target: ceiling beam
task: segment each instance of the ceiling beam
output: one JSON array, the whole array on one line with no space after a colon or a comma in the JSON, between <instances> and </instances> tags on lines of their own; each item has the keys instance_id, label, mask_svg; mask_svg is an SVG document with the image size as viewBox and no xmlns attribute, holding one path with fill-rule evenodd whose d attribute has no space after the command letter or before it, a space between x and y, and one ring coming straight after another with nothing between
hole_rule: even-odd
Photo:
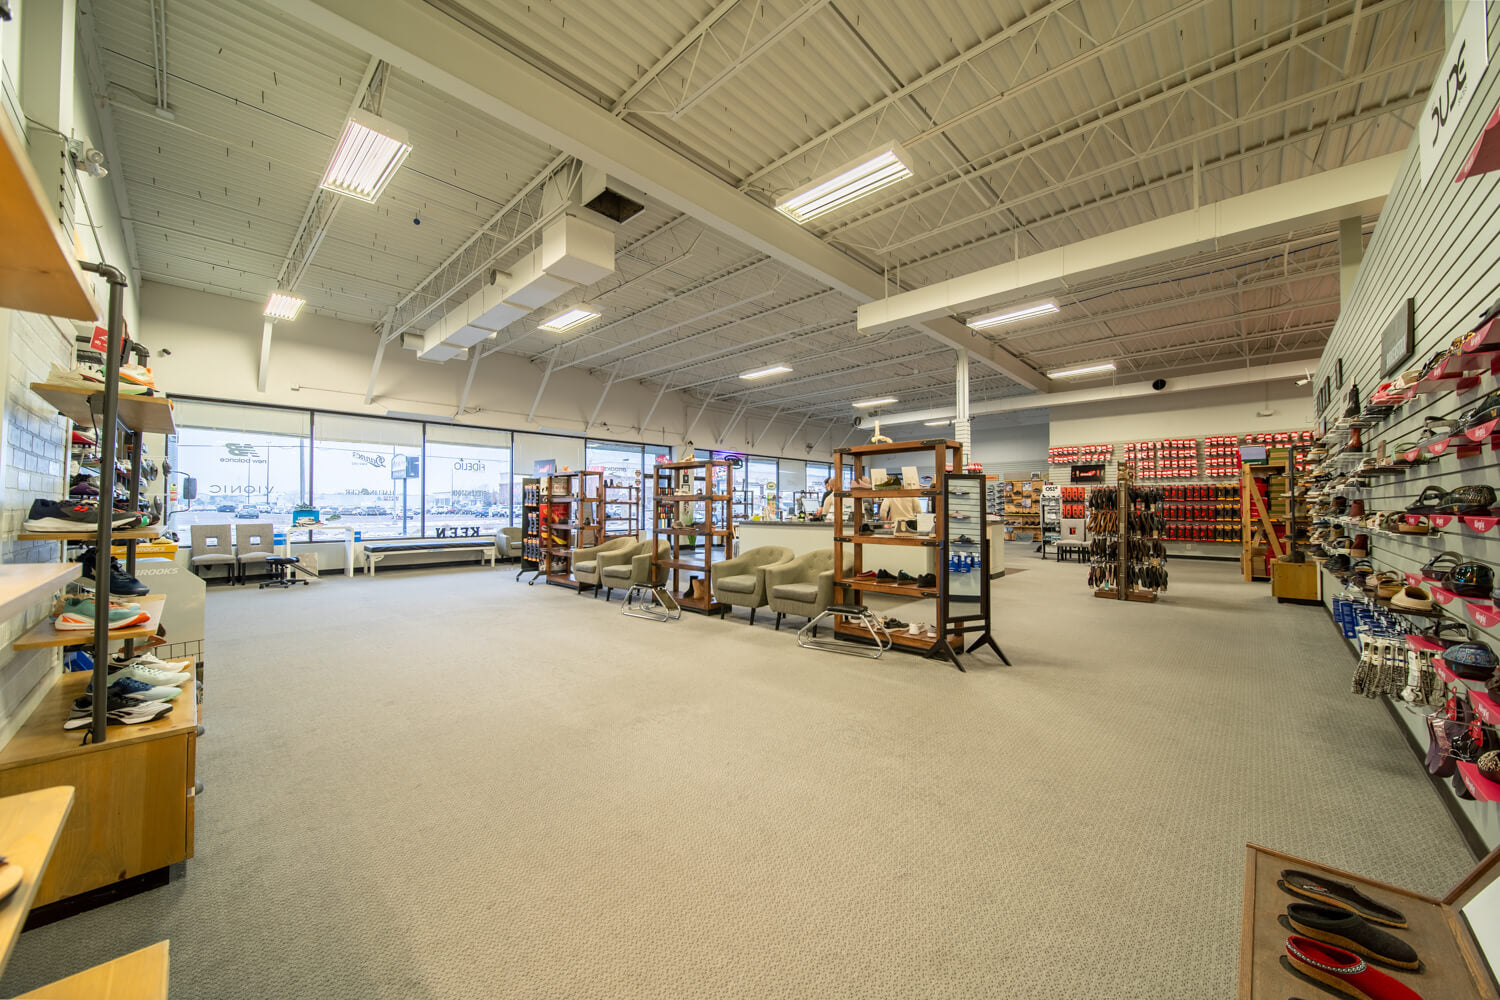
<instances>
[{"instance_id":1,"label":"ceiling beam","mask_svg":"<svg viewBox=\"0 0 1500 1000\"><path fill-rule=\"evenodd\" d=\"M1160 261L1166 261L1346 218L1377 215L1407 154L1401 152L1344 166L1025 257L859 306L857 323L863 332L877 332L989 307L1022 302L1058 292L1079 281L1093 280Z\"/></svg>"},{"instance_id":2,"label":"ceiling beam","mask_svg":"<svg viewBox=\"0 0 1500 1000\"><path fill-rule=\"evenodd\" d=\"M888 292L883 275L819 239L775 210L741 192L612 113L430 5L396 0L269 0L273 7L357 46L508 125L606 171L660 201L861 302L874 301ZM973 358L1037 392L1048 391L1048 381L1018 358L983 338L969 337L961 326L939 320L922 328L942 343L968 351Z\"/></svg>"},{"instance_id":3,"label":"ceiling beam","mask_svg":"<svg viewBox=\"0 0 1500 1000\"><path fill-rule=\"evenodd\" d=\"M1157 391L1146 381L1054 392L1042 401L1033 396L1014 397L971 404L970 411L972 416L1035 408L1040 404L1052 409L1147 396L1156 397L1181 392L1305 378L1305 364L1289 362L1172 378L1164 389ZM952 406L880 415L882 425L903 424L952 417ZM869 424L869 418L861 417L855 419L860 426Z\"/></svg>"}]
</instances>

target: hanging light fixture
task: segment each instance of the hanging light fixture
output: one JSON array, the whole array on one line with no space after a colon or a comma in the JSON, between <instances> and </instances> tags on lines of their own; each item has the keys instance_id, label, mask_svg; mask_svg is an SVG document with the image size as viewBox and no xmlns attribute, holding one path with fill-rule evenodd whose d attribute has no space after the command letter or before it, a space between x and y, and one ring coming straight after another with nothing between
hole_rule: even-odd
<instances>
[{"instance_id":1,"label":"hanging light fixture","mask_svg":"<svg viewBox=\"0 0 1500 1000\"><path fill-rule=\"evenodd\" d=\"M289 292L273 291L270 296L264 310L264 315L269 318L290 321L296 319L301 309L305 304L305 300Z\"/></svg>"},{"instance_id":2,"label":"hanging light fixture","mask_svg":"<svg viewBox=\"0 0 1500 1000\"><path fill-rule=\"evenodd\" d=\"M1060 311L1055 301L1048 301L1030 306L993 313L973 318L967 321L966 325L973 329L986 329Z\"/></svg>"},{"instance_id":3,"label":"hanging light fixture","mask_svg":"<svg viewBox=\"0 0 1500 1000\"><path fill-rule=\"evenodd\" d=\"M346 123L344 130L320 184L323 188L370 203L376 201L413 147L408 143L406 130L382 118L357 109Z\"/></svg>"},{"instance_id":4,"label":"hanging light fixture","mask_svg":"<svg viewBox=\"0 0 1500 1000\"><path fill-rule=\"evenodd\" d=\"M796 190L776 204L776 209L799 223L804 223L912 176L913 172L900 145L892 143L845 165Z\"/></svg>"}]
</instances>

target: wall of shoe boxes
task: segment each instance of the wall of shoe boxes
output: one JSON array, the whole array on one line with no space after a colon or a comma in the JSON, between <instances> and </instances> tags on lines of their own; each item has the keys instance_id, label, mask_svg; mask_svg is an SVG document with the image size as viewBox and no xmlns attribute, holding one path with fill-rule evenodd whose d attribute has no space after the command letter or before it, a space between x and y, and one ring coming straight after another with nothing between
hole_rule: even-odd
<instances>
[{"instance_id":1,"label":"wall of shoe boxes","mask_svg":"<svg viewBox=\"0 0 1500 1000\"><path fill-rule=\"evenodd\" d=\"M1500 296L1500 272L1495 251L1500 235L1500 188L1494 174L1457 183L1453 181L1488 116L1500 101L1500 73L1486 73L1459 129L1427 183L1415 155L1407 160L1386 203L1354 284L1317 368L1311 389L1328 388L1329 404L1319 415L1333 429L1357 388L1359 412L1370 411L1370 394L1408 370L1414 376L1477 325ZM1328 471L1347 474L1383 449L1389 461L1398 446L1425 445L1418 461L1399 472L1360 477L1335 492L1360 501L1366 518L1388 510L1406 511L1429 486L1445 491L1466 485L1487 485L1500 491L1500 439L1476 430L1477 442L1463 434L1468 414L1500 388L1500 329L1491 326L1487 342L1442 364L1385 416L1374 416L1360 431L1359 451L1337 455L1352 435L1345 429L1330 434ZM1369 557L1376 570L1393 570L1432 593L1432 583L1419 579L1433 558L1446 550L1500 572L1500 528L1477 529L1490 521L1453 517L1429 534L1386 533L1338 520L1329 529L1367 537ZM1423 749L1429 745L1428 714L1445 714L1446 697L1465 698L1493 733L1500 714L1483 681L1444 681L1437 705L1414 704L1403 683L1369 695L1389 698L1401 709L1392 713ZM1477 639L1500 653L1500 631L1489 612L1500 604L1492 597L1460 597L1437 607L1444 619L1464 624ZM1463 797L1449 779L1440 783L1489 849L1500 843L1500 803ZM1345 586L1325 569L1323 594L1329 608ZM1490 10L1491 50L1500 45L1500 6ZM1402 616L1399 620L1410 635L1430 627L1429 619ZM1404 350L1404 318L1410 298L1414 349ZM1427 428L1435 418L1451 418L1457 425L1452 436ZM1479 778L1473 780L1482 795L1500 795L1500 788ZM1354 658L1329 667L1353 672ZM1421 754L1413 754L1412 769L1425 767ZM1467 773L1453 764L1461 785Z\"/></svg>"},{"instance_id":2,"label":"wall of shoe boxes","mask_svg":"<svg viewBox=\"0 0 1500 1000\"><path fill-rule=\"evenodd\" d=\"M1239 494L1239 449L1242 444L1263 444L1269 449L1297 447L1299 470L1306 467L1301 457L1312 444L1313 430L1303 428L1150 440L1136 440L1057 446L1048 449L1049 481L1064 486L1062 540L1085 540L1086 493L1078 493L1071 481L1071 466L1105 464L1105 476L1100 485L1114 486L1117 481L1117 461L1135 464L1137 481L1162 488L1168 496L1164 509L1169 524L1165 536L1180 554L1228 558L1238 557L1225 546L1240 543ZM1285 517L1286 500L1270 497L1271 515Z\"/></svg>"}]
</instances>

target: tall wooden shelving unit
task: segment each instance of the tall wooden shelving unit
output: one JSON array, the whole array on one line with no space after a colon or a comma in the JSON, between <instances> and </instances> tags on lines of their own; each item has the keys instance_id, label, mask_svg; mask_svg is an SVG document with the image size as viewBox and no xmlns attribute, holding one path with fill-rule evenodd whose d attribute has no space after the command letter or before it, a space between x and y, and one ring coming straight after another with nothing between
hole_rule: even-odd
<instances>
[{"instance_id":1,"label":"tall wooden shelving unit","mask_svg":"<svg viewBox=\"0 0 1500 1000\"><path fill-rule=\"evenodd\" d=\"M1286 524L1286 519L1280 516L1276 504L1266 502L1288 491L1287 466L1285 461L1273 461L1263 465L1242 464L1240 485L1241 555L1242 578L1246 582L1269 579L1264 558L1257 550L1268 550L1273 560L1279 559L1295 541L1277 537L1276 526ZM1263 495L1257 484L1266 481L1266 491ZM1298 502L1295 497L1286 497L1288 505Z\"/></svg>"},{"instance_id":2,"label":"tall wooden shelving unit","mask_svg":"<svg viewBox=\"0 0 1500 1000\"><path fill-rule=\"evenodd\" d=\"M655 485L652 507L653 569L656 579L665 579L681 606L703 613L718 613L722 608L712 598L711 587L714 550L722 545L726 559L734 527L732 465L726 460L698 460L658 464L654 467ZM702 591L693 598L683 597L684 577L689 577L701 571ZM684 539L703 538L701 561L690 558L683 550ZM659 544L663 539L670 543L664 555Z\"/></svg>"},{"instance_id":3,"label":"tall wooden shelving unit","mask_svg":"<svg viewBox=\"0 0 1500 1000\"><path fill-rule=\"evenodd\" d=\"M640 533L640 487L633 485L607 485L603 487L604 494L602 526L604 541L620 537L631 537Z\"/></svg>"},{"instance_id":4,"label":"tall wooden shelving unit","mask_svg":"<svg viewBox=\"0 0 1500 1000\"><path fill-rule=\"evenodd\" d=\"M989 642L988 599L983 601L979 616L951 614L949 595L949 509L943 485L948 477L946 469L962 469L962 447L957 441L932 440L860 445L835 450L835 481L843 484L846 465L852 470L851 483L866 477L869 458L928 453L936 473L931 487L903 485L901 489L848 488L834 491L834 558L835 584L846 594L841 603L860 606L865 592L934 600L937 638L913 637L899 631L890 634L893 647L948 660L963 671L957 655L962 652L964 631L982 631L980 642ZM929 586L877 582L857 578L865 569L865 547L890 545L924 547L933 550L935 582ZM862 534L864 501L901 497L932 501L935 525L931 534L883 535ZM968 550L980 555L979 570L987 588L987 545L984 541L982 477L973 477L973 509L979 519L969 524L981 540ZM839 618L834 633L856 641L868 641L869 633ZM842 576L846 546L853 546L852 577ZM845 521L844 503L852 502L852 516Z\"/></svg>"},{"instance_id":5,"label":"tall wooden shelving unit","mask_svg":"<svg viewBox=\"0 0 1500 1000\"><path fill-rule=\"evenodd\" d=\"M596 514L603 509L602 473L564 472L551 475L543 480L539 506L541 542L541 572L548 584L578 589L578 585L571 575L571 554L573 549L593 544L592 538L601 530L597 525ZM586 519L594 523L588 526L583 523ZM595 487L591 492L587 487L591 484Z\"/></svg>"}]
</instances>

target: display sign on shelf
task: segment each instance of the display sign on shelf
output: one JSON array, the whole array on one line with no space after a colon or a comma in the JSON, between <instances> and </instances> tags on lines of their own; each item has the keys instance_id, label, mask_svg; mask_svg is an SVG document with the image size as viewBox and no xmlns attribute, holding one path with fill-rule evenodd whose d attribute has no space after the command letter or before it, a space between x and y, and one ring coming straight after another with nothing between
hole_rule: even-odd
<instances>
[{"instance_id":1,"label":"display sign on shelf","mask_svg":"<svg viewBox=\"0 0 1500 1000\"><path fill-rule=\"evenodd\" d=\"M1414 352L1414 298L1407 298L1400 305L1395 314L1382 330L1381 335L1383 374L1388 376L1401 369Z\"/></svg>"},{"instance_id":2,"label":"display sign on shelf","mask_svg":"<svg viewBox=\"0 0 1500 1000\"><path fill-rule=\"evenodd\" d=\"M1453 139L1460 131L1461 121L1486 69L1489 57L1487 34L1487 2L1464 3L1449 47L1441 63L1419 122L1420 169L1423 185L1427 184Z\"/></svg>"},{"instance_id":3,"label":"display sign on shelf","mask_svg":"<svg viewBox=\"0 0 1500 1000\"><path fill-rule=\"evenodd\" d=\"M1094 483L1103 482L1106 466L1102 464L1092 465L1072 465L1070 471L1070 478L1072 483Z\"/></svg>"}]
</instances>

